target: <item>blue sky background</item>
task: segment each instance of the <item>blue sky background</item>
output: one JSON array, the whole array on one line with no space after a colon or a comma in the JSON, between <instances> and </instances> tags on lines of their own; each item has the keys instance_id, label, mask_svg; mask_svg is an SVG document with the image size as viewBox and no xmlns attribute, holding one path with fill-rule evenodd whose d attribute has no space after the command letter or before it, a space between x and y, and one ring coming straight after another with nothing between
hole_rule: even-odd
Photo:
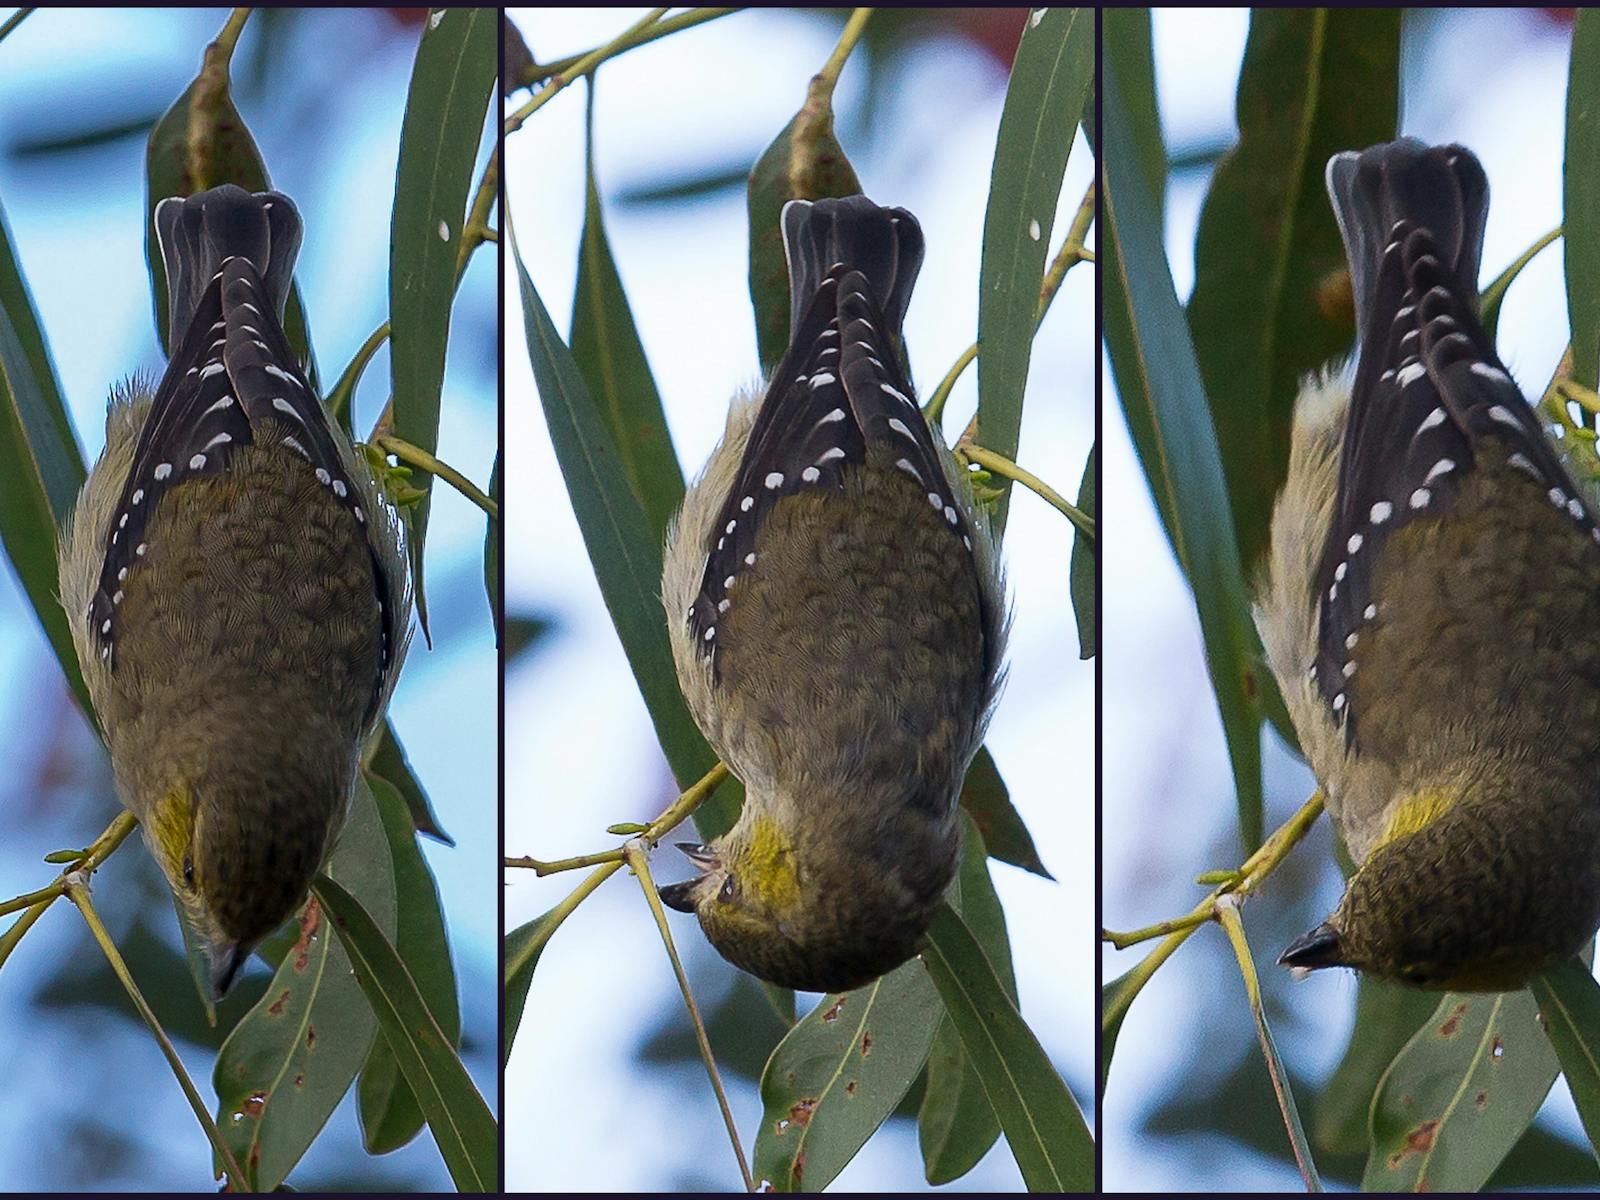
<instances>
[{"instance_id":1,"label":"blue sky background","mask_svg":"<svg viewBox=\"0 0 1600 1200\"><path fill-rule=\"evenodd\" d=\"M1171 554L1134 455L1108 369L1105 374L1105 613L1103 896L1107 925L1128 930L1186 912L1201 895L1191 880L1201 870L1236 865L1239 856L1231 778L1190 594ZM1300 1190L1295 1167L1210 1131L1227 1086L1241 1077L1244 1096L1262 1099L1263 1138L1286 1156L1286 1145L1231 952L1219 931L1206 928L1168 962L1136 1001L1120 1033L1106 1096L1104 1175L1106 1190L1213 1190L1220 1179L1239 1189ZM1477 152L1489 177L1491 201L1483 266L1486 281L1561 220L1561 168L1569 31L1536 10L1408 11L1402 42L1401 131L1432 142L1458 141ZM1324 821L1244 913L1279 1048L1293 1075L1322 1083L1343 1053L1353 1018L1355 976L1346 972L1320 972L1298 986L1271 963L1281 948L1332 909L1342 889ZM1155 53L1163 124L1170 155L1235 139L1234 94L1248 26L1248 10L1166 9L1155 12ZM1526 391L1537 395L1553 371L1568 337L1559 248L1551 248L1526 269L1508 295L1499 327L1499 351ZM1209 168L1175 174L1169 181L1166 240L1178 294L1186 298L1192 287L1196 220L1210 174ZM1309 770L1269 731L1264 737L1268 829L1284 821L1315 788ZM1569 1137L1581 1135L1564 1082L1559 1080L1540 1119ZM1104 951L1104 978L1114 979L1141 958L1144 950Z\"/></svg>"},{"instance_id":2,"label":"blue sky background","mask_svg":"<svg viewBox=\"0 0 1600 1200\"><path fill-rule=\"evenodd\" d=\"M747 279L744 186L668 203L628 204L629 191L715 166L744 171L793 115L837 37L841 19L787 9L742 12L632 52L600 70L595 124L599 183L614 251L685 472L696 474L721 432L730 394L759 378ZM614 876L554 937L538 966L507 1080L508 1185L542 1190L733 1189L739 1177L665 957L635 882ZM508 610L551 618L555 631L507 672L507 852L557 857L605 847L607 823L653 817L675 792L593 578L520 346L520 303L512 274L507 295ZM1024 1013L1081 1100L1092 1094L1094 1030L1093 664L1080 662L1066 584L1072 528L1057 512L1020 490L1013 501L1005 551L1015 608L1009 684L988 741L1056 884L995 864L992 872L1009 920ZM864 64L851 60L836 95L839 136L870 197L909 208L923 225L928 252L906 325L913 376L924 397L975 335L980 236L1007 69L967 40L913 16L922 30L886 64L877 105L863 112ZM568 330L583 198L583 86L547 104L507 145L507 192L526 267L559 329ZM1021 434L1021 463L1073 496L1093 437L1093 271L1082 265L1070 275L1036 344ZM538 61L601 45L643 15L643 9L512 11ZM840 1191L925 1188L913 1122L897 1119L879 1132L833 1186ZM703 1009L748 998L690 921L668 914ZM727 1059L743 1042L737 1016L712 1029L747 1154L761 1113L752 1063ZM514 928L552 907L577 880L516 872L506 885L507 925ZM1003 1143L954 1188L1016 1190L1021 1179ZM1093 169L1081 143L1068 170L1050 249L1058 247ZM945 427L953 439L974 411L975 372L956 388ZM682 859L663 851L656 863L677 878ZM766 1020L757 995L748 1020Z\"/></svg>"},{"instance_id":3,"label":"blue sky background","mask_svg":"<svg viewBox=\"0 0 1600 1200\"><path fill-rule=\"evenodd\" d=\"M154 333L144 251L144 133L69 153L35 154L32 143L159 115L191 81L228 10L43 10L0 44L0 202L39 311L87 460L100 452L107 390L136 369L158 372L164 361ZM400 125L418 31L380 10L325 10L253 14L234 59L235 99L268 164L273 184L295 198L307 225L298 274L325 387L386 316L389 223ZM0 975L0 1044L0 1185L16 1189L207 1189L211 1153L157 1049L120 994L105 987L103 962L70 906L60 903L28 934ZM454 947L468 1039L468 1064L491 1103L497 1105L496 658L482 581L483 515L450 489L437 487L426 551L434 650L417 637L390 711L455 849L423 843L441 890ZM9 569L0 569L0 752L10 767L0 779L0 893L10 895L44 885L54 873L41 855L91 840L118 811L104 754L73 705L36 620ZM484 486L497 442L495 264L492 246L477 256L458 299L442 408L440 456ZM449 1183L428 1133L397 1154L373 1161L361 1150L353 1103L348 1100L290 1182L299 1187L443 1188ZM115 936L130 948L145 927L165 946L180 945L173 911L142 844L128 844L96 878L96 895ZM199 1004L181 982L156 979L147 992L173 1032L193 1023ZM389 359L383 350L369 368L356 404L356 429L367 431L388 397ZM212 1050L180 1040L189 1070L209 1100ZM237 990L254 998L267 974L258 963Z\"/></svg>"}]
</instances>

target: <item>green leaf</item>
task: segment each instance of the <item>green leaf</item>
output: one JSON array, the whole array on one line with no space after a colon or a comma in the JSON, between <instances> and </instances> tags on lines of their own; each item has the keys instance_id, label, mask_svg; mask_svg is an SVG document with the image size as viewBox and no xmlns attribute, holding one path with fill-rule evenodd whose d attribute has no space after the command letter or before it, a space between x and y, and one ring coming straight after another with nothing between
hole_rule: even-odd
<instances>
[{"instance_id":1,"label":"green leaf","mask_svg":"<svg viewBox=\"0 0 1600 1200\"><path fill-rule=\"evenodd\" d=\"M616 448L623 475L644 512L650 531L658 545L664 541L668 525L684 498L684 480L666 424L663 408L636 328L604 228L602 210L594 172L592 129L594 89L591 85L586 123L586 207L580 247L570 343L572 354Z\"/></svg>"},{"instance_id":2,"label":"green leaf","mask_svg":"<svg viewBox=\"0 0 1600 1200\"><path fill-rule=\"evenodd\" d=\"M1131 1004L1137 993L1132 991L1136 966L1101 988L1101 1021L1098 1090L1102 1104L1110 1067L1118 1036Z\"/></svg>"},{"instance_id":3,"label":"green leaf","mask_svg":"<svg viewBox=\"0 0 1600 1200\"><path fill-rule=\"evenodd\" d=\"M1097 647L1097 601L1096 574L1097 560L1095 543L1075 529L1070 562L1070 592L1080 640L1080 659L1094 658ZM1085 464L1076 503L1079 510L1092 519L1097 513L1096 494L1097 446L1092 446Z\"/></svg>"},{"instance_id":4,"label":"green leaf","mask_svg":"<svg viewBox=\"0 0 1600 1200\"><path fill-rule=\"evenodd\" d=\"M951 1017L941 1018L927 1064L926 1086L918 1115L918 1133L927 1181L938 1186L962 1177L982 1159L1000 1135L1000 1125ZM991 880L981 837L968 816L965 833L969 844L965 847L957 883L962 915L988 956L1008 996L1016 1003L1017 993L1004 912Z\"/></svg>"},{"instance_id":5,"label":"green leaf","mask_svg":"<svg viewBox=\"0 0 1600 1200\"><path fill-rule=\"evenodd\" d=\"M1563 180L1563 252L1572 348L1573 378L1585 387L1595 389L1600 368L1600 68L1600 15L1580 8L1574 17L1567 96Z\"/></svg>"},{"instance_id":6,"label":"green leaf","mask_svg":"<svg viewBox=\"0 0 1600 1200\"><path fill-rule=\"evenodd\" d=\"M1088 1192L1095 1188L1095 1146L1079 1107L1031 1030L1022 1019L975 937L955 910L944 904L936 913L920 955L976 1069L1029 1191Z\"/></svg>"},{"instance_id":7,"label":"green leaf","mask_svg":"<svg viewBox=\"0 0 1600 1200\"><path fill-rule=\"evenodd\" d=\"M218 1054L212 1078L218 1100L217 1125L256 1190L274 1191L301 1159L355 1079L373 1043L378 1025L351 972L351 962L330 929L331 915L313 897L301 912L299 939L282 962L262 997L232 1030ZM327 872L361 893L386 931L395 927L395 883L378 806L364 780L360 778Z\"/></svg>"},{"instance_id":8,"label":"green leaf","mask_svg":"<svg viewBox=\"0 0 1600 1200\"><path fill-rule=\"evenodd\" d=\"M834 134L832 105L826 97L813 96L760 156L748 176L747 201L749 232L749 286L754 310L759 354L764 379L776 368L787 347L789 332L789 278L780 222L782 207L790 200L848 196L862 192L858 177Z\"/></svg>"},{"instance_id":9,"label":"green leaf","mask_svg":"<svg viewBox=\"0 0 1600 1200\"><path fill-rule=\"evenodd\" d=\"M1576 958L1533 979L1530 989L1538 1003L1541 1023L1553 1045L1592 1148L1600 1153L1600 990L1590 969Z\"/></svg>"},{"instance_id":10,"label":"green leaf","mask_svg":"<svg viewBox=\"0 0 1600 1200\"><path fill-rule=\"evenodd\" d=\"M1054 879L1041 861L1029 832L1011 802L1008 790L989 751L985 747L980 749L970 765L962 787L960 802L981 835L989 856L1011 864L1047 879Z\"/></svg>"},{"instance_id":11,"label":"green leaf","mask_svg":"<svg viewBox=\"0 0 1600 1200\"><path fill-rule=\"evenodd\" d=\"M1369 1108L1382 1073L1437 1006L1433 994L1363 975L1358 976L1355 1019L1348 1046L1331 1078L1312 1103L1311 1138L1318 1151L1340 1155L1365 1154L1369 1143Z\"/></svg>"},{"instance_id":12,"label":"green leaf","mask_svg":"<svg viewBox=\"0 0 1600 1200\"><path fill-rule=\"evenodd\" d=\"M390 719L386 717L380 734L372 746L365 767L370 774L380 777L396 789L405 800L413 825L417 832L453 848L455 842L443 829L433 811L428 795L412 769Z\"/></svg>"},{"instance_id":13,"label":"green leaf","mask_svg":"<svg viewBox=\"0 0 1600 1200\"><path fill-rule=\"evenodd\" d=\"M459 253L473 181L472 176L497 68L499 14L495 8L434 9L425 23L411 77L401 135L391 228L389 307L394 434L433 455L437 449L440 403ZM420 472L413 482L425 494L412 509L408 541L419 622L427 632L422 564L431 493L431 476Z\"/></svg>"},{"instance_id":14,"label":"green leaf","mask_svg":"<svg viewBox=\"0 0 1600 1200\"><path fill-rule=\"evenodd\" d=\"M233 103L225 70L219 79L203 71L153 127L147 144L145 225L147 258L157 330L162 346L171 349L174 335L168 327L168 299L164 265L154 227L154 209L161 200L175 196L184 197L230 182L255 193L271 188L266 166L248 128ZM297 285L292 285L285 313L284 330L291 349L305 365L310 383L321 391L303 305ZM204 117L198 124L207 132L200 144L190 147L192 108L198 105Z\"/></svg>"},{"instance_id":15,"label":"green leaf","mask_svg":"<svg viewBox=\"0 0 1600 1200\"><path fill-rule=\"evenodd\" d=\"M322 874L313 889L332 917L332 924L354 968L356 978L395 1054L408 1084L419 1101L441 1155L458 1191L489 1192L498 1188L499 1132L495 1117L477 1089L448 1037L435 1021L405 965L382 930L358 900L334 880Z\"/></svg>"},{"instance_id":16,"label":"green leaf","mask_svg":"<svg viewBox=\"0 0 1600 1200\"><path fill-rule=\"evenodd\" d=\"M915 959L861 989L827 996L783 1038L768 1061L761 1078L763 1113L754 1148L753 1173L758 1183L769 1183L776 1192L819 1191L832 1181L897 1106L923 1068L942 1015L938 994Z\"/></svg>"},{"instance_id":17,"label":"green leaf","mask_svg":"<svg viewBox=\"0 0 1600 1200\"><path fill-rule=\"evenodd\" d=\"M1095 58L1095 14L1092 8L1033 8L1015 55L997 136L983 236L979 287L977 440L987 449L1016 460L1023 402L1037 320L1039 298L1054 220L1069 153L1092 84ZM1006 526L1009 488L993 508L992 522L997 542Z\"/></svg>"},{"instance_id":18,"label":"green leaf","mask_svg":"<svg viewBox=\"0 0 1600 1200\"><path fill-rule=\"evenodd\" d=\"M1285 478L1293 408L1303 376L1351 348L1355 330L1342 242L1324 187L1325 164L1334 153L1390 140L1398 123L1399 9L1255 8L1236 94L1239 140L1218 165L1200 217L1196 245L1196 282L1187 315L1221 451L1242 565L1248 574L1266 547L1271 505Z\"/></svg>"},{"instance_id":19,"label":"green leaf","mask_svg":"<svg viewBox=\"0 0 1600 1200\"><path fill-rule=\"evenodd\" d=\"M1108 234L1100 244L1104 334L1119 398L1142 466L1175 553L1193 591L1210 672L1234 774L1241 834L1248 850L1259 846L1263 825L1259 725L1255 699L1262 686L1259 649L1253 630L1216 439L1188 328L1177 301L1151 197L1138 167L1138 155L1113 62L1104 62L1101 160L1104 183L1101 216Z\"/></svg>"},{"instance_id":20,"label":"green leaf","mask_svg":"<svg viewBox=\"0 0 1600 1200\"><path fill-rule=\"evenodd\" d=\"M429 1010L452 1047L460 1046L461 1026L456 980L438 888L432 872L420 850L405 799L395 787L382 778L369 775L368 782L382 819L394 873L397 907L394 944ZM365 1146L370 1153L386 1153L409 1142L424 1127L424 1113L403 1077L388 1035L379 1033L359 1079L360 1114Z\"/></svg>"},{"instance_id":21,"label":"green leaf","mask_svg":"<svg viewBox=\"0 0 1600 1200\"><path fill-rule=\"evenodd\" d=\"M1560 1069L1556 1055L1539 1026L1537 1003L1528 991L1494 994L1448 993L1424 1025L1413 1036L1382 1077L1370 1111L1370 1154L1362 1180L1363 1191L1473 1192L1481 1188L1531 1124Z\"/></svg>"},{"instance_id":22,"label":"green leaf","mask_svg":"<svg viewBox=\"0 0 1600 1200\"><path fill-rule=\"evenodd\" d=\"M505 974L503 988L504 1031L502 1038L502 1066L507 1061L519 1029L534 971L545 943L543 931L556 914L552 910L513 931L505 937L503 954Z\"/></svg>"},{"instance_id":23,"label":"green leaf","mask_svg":"<svg viewBox=\"0 0 1600 1200\"><path fill-rule=\"evenodd\" d=\"M86 476L81 454L62 402L47 348L11 243L9 232L0 213L0 539L82 710L93 720L93 707L82 678L66 615L58 600L57 540Z\"/></svg>"},{"instance_id":24,"label":"green leaf","mask_svg":"<svg viewBox=\"0 0 1600 1200\"><path fill-rule=\"evenodd\" d=\"M615 442L601 418L568 348L562 343L513 243L534 380L573 506L604 599L676 782L684 789L702 777L718 761L692 720L678 688L659 599L662 552L638 499L628 486ZM731 778L694 815L698 830L708 840L733 827L742 794Z\"/></svg>"},{"instance_id":25,"label":"green leaf","mask_svg":"<svg viewBox=\"0 0 1600 1200\"><path fill-rule=\"evenodd\" d=\"M484 543L484 586L494 628L497 650L501 647L504 638L499 545L501 526L500 521L486 517L486 527ZM502 451L497 448L490 479L489 495L498 507L503 509L503 494L501 476Z\"/></svg>"},{"instance_id":26,"label":"green leaf","mask_svg":"<svg viewBox=\"0 0 1600 1200\"><path fill-rule=\"evenodd\" d=\"M1164 227L1164 202L1168 171L1167 155L1160 122L1155 75L1150 9L1141 7L1108 7L1101 10L1103 55L1114 63L1121 85L1120 91L1144 181L1151 197L1158 227Z\"/></svg>"}]
</instances>

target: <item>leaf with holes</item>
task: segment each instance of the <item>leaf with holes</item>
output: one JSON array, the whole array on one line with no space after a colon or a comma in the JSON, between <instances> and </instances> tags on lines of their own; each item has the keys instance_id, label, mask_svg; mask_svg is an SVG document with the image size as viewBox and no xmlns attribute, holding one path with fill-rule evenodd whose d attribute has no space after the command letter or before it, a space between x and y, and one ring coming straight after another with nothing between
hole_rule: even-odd
<instances>
[{"instance_id":1,"label":"leaf with holes","mask_svg":"<svg viewBox=\"0 0 1600 1200\"><path fill-rule=\"evenodd\" d=\"M1479 1190L1528 1129L1560 1070L1557 1057L1540 1027L1537 1004L1529 991L1493 994L1449 993L1385 1071L1371 1104L1369 1156L1362 1179L1363 1190L1386 1192L1408 1191L1471 1192Z\"/></svg>"},{"instance_id":2,"label":"leaf with holes","mask_svg":"<svg viewBox=\"0 0 1600 1200\"><path fill-rule=\"evenodd\" d=\"M218 1099L217 1126L257 1191L274 1191L303 1156L355 1079L378 1031L376 1020L353 975L350 962L320 904L313 897L300 913L300 935L258 1002L233 1029L218 1054L212 1078ZM395 883L381 816L364 778L360 780L327 872L362 896L388 935L395 929Z\"/></svg>"}]
</instances>

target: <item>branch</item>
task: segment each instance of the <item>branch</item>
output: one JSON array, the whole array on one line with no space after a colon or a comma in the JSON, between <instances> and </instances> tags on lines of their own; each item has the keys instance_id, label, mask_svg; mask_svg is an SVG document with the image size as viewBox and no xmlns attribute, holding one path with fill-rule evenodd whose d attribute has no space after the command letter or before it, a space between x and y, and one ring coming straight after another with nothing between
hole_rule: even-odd
<instances>
[{"instance_id":1,"label":"branch","mask_svg":"<svg viewBox=\"0 0 1600 1200\"><path fill-rule=\"evenodd\" d=\"M737 7L720 8L697 8L685 13L659 21L640 34L619 45L622 39L616 39L606 46L554 61L548 64L533 64L523 79L517 81L519 86L529 87L556 77L571 74L576 78L575 67L602 50L614 47L608 57L616 57L629 50L647 44L667 35L740 11Z\"/></svg>"},{"instance_id":2,"label":"branch","mask_svg":"<svg viewBox=\"0 0 1600 1200\"><path fill-rule=\"evenodd\" d=\"M499 508L495 501L481 491L462 474L415 445L390 434L376 436L372 444L410 466L421 469L450 484L494 519L499 520Z\"/></svg>"},{"instance_id":3,"label":"branch","mask_svg":"<svg viewBox=\"0 0 1600 1200\"><path fill-rule=\"evenodd\" d=\"M75 871L68 874L65 892L81 912L91 932L139 1013L155 1037L195 1114L222 1163L230 1181L229 1190L240 1191L252 1190L183 1065L176 1051L152 1010L142 995L91 901L86 872Z\"/></svg>"},{"instance_id":4,"label":"branch","mask_svg":"<svg viewBox=\"0 0 1600 1200\"><path fill-rule=\"evenodd\" d=\"M1117 933L1103 929L1101 939L1121 949L1158 937L1163 938L1155 949L1129 973L1123 986L1104 1006L1101 1017L1102 1031L1114 1028L1144 986L1164 962L1201 926L1218 917L1218 902L1227 896L1245 897L1252 894L1303 838L1323 811L1323 795L1319 790L1248 859L1237 872L1233 872L1186 916L1128 933Z\"/></svg>"},{"instance_id":5,"label":"branch","mask_svg":"<svg viewBox=\"0 0 1600 1200\"><path fill-rule=\"evenodd\" d=\"M623 849L626 860L638 879L661 936L691 1019L700 1053L713 1087L747 1192L756 1191L747 1163L723 1085L718 1072L703 1022L675 947L659 896L649 872L648 851L654 845L643 838L629 840Z\"/></svg>"},{"instance_id":6,"label":"branch","mask_svg":"<svg viewBox=\"0 0 1600 1200\"><path fill-rule=\"evenodd\" d=\"M655 25L671 6L664 6L653 10L609 43L592 51L574 63L571 68L550 78L548 84L515 112L506 118L504 132L509 135L517 130L540 108L569 84L591 72L602 63L638 43L630 40L637 38Z\"/></svg>"},{"instance_id":7,"label":"branch","mask_svg":"<svg viewBox=\"0 0 1600 1200\"><path fill-rule=\"evenodd\" d=\"M1069 518L1077 529L1092 543L1096 538L1096 521L1068 501L1048 485L1004 456L974 443L959 441L955 453L989 471L1022 484L1039 495Z\"/></svg>"},{"instance_id":8,"label":"branch","mask_svg":"<svg viewBox=\"0 0 1600 1200\"><path fill-rule=\"evenodd\" d=\"M0 967L4 964L17 943L58 898L66 894L69 881L75 875L88 876L102 864L122 843L137 825L137 820L130 812L122 811L91 846L73 856L68 867L47 887L14 898L0 904L0 916L22 910L22 915L4 935L0 935Z\"/></svg>"}]
</instances>

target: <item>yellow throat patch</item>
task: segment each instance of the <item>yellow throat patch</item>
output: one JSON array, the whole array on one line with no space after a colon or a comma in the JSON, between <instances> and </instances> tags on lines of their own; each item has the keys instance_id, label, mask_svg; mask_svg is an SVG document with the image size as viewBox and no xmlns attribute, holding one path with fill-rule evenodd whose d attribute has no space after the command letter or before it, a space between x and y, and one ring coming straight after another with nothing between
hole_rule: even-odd
<instances>
[{"instance_id":1,"label":"yellow throat patch","mask_svg":"<svg viewBox=\"0 0 1600 1200\"><path fill-rule=\"evenodd\" d=\"M1442 790L1433 789L1414 793L1403 798L1394 808L1390 814L1382 834L1372 848L1372 852L1401 838L1414 834L1436 821L1455 804L1456 797Z\"/></svg>"},{"instance_id":2,"label":"yellow throat patch","mask_svg":"<svg viewBox=\"0 0 1600 1200\"><path fill-rule=\"evenodd\" d=\"M768 910L780 913L789 912L800 905L801 895L792 846L776 821L768 818L759 818L753 822L740 881Z\"/></svg>"}]
</instances>

